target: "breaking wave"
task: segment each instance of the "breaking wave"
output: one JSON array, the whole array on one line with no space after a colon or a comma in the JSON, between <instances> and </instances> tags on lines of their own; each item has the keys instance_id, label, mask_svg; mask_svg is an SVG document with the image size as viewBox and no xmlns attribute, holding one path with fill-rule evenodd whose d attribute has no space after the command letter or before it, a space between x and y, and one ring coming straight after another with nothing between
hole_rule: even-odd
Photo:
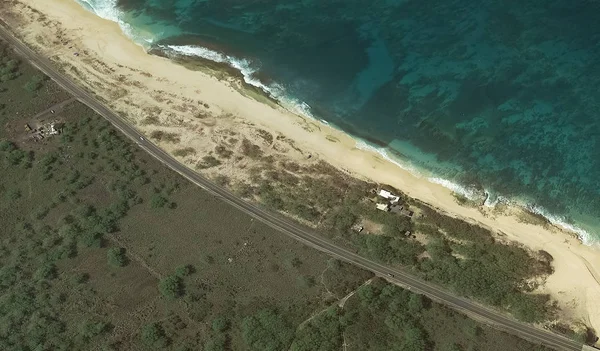
<instances>
[{"instance_id":1,"label":"breaking wave","mask_svg":"<svg viewBox=\"0 0 600 351\"><path fill-rule=\"evenodd\" d=\"M265 84L253 75L260 70L260 64L246 59L233 57L204 47L188 45L157 45L160 49L167 53L182 55L190 57L197 57L220 63L224 63L238 70L243 76L245 83L259 88L277 100L285 108L292 112L312 119L316 119L311 112L311 107L306 103L290 96L287 93L285 88L281 85L277 83Z\"/></svg>"},{"instance_id":2,"label":"breaking wave","mask_svg":"<svg viewBox=\"0 0 600 351\"><path fill-rule=\"evenodd\" d=\"M432 183L438 184L470 200L477 201L483 201L484 206L492 208L499 204L508 204L520 207L526 210L544 217L552 224L556 226L575 233L585 245L592 245L596 243L593 235L583 229L572 224L564 217L552 214L542 207L530 204L525 201L514 199L509 199L503 196L492 194L488 189L483 190L483 195L481 190L459 184L450 180L435 176L426 176L427 180ZM356 144L356 148L376 153L388 161L418 177L422 177L431 172L419 169L408 162L400 160L392 156L390 156L386 148L378 147L369 144L363 140L357 140Z\"/></svg>"},{"instance_id":3,"label":"breaking wave","mask_svg":"<svg viewBox=\"0 0 600 351\"><path fill-rule=\"evenodd\" d=\"M356 142L355 148L376 153L386 160L405 170L418 177L423 176L422 171L418 169L409 163L401 161L389 155L389 154L386 148L378 147L371 145L363 140L359 139Z\"/></svg>"},{"instance_id":4,"label":"breaking wave","mask_svg":"<svg viewBox=\"0 0 600 351\"><path fill-rule=\"evenodd\" d=\"M149 32L142 32L136 29L124 20L125 13L120 10L117 5L117 0L76 0L79 4L99 17L117 23L120 27L123 33L137 44L142 46L151 45L155 40L154 35Z\"/></svg>"},{"instance_id":5,"label":"breaking wave","mask_svg":"<svg viewBox=\"0 0 600 351\"><path fill-rule=\"evenodd\" d=\"M526 205L522 207L524 207L528 210L534 213L542 216L547 219L550 223L554 225L565 229L569 231L574 232L585 245L592 245L598 242L591 234L583 229L576 226L568 222L566 218L552 214L542 207L534 205Z\"/></svg>"},{"instance_id":6,"label":"breaking wave","mask_svg":"<svg viewBox=\"0 0 600 351\"><path fill-rule=\"evenodd\" d=\"M412 163L390 156L387 149L371 145L361 139L357 139L356 148L376 153L386 160L418 177L425 177L430 182L441 185L455 193L459 194L471 200L482 200L485 207L493 207L500 203L508 203L519 206L544 217L552 224L573 232L577 234L584 244L590 245L595 243L591 234L584 230L568 222L566 218L549 213L546 209L535 205L528 204L524 201L510 199L500 196L492 196L488 190L484 190L483 195L480 190L464 186L447 179L434 175L430 172L416 167ZM160 49L169 54L200 58L226 64L238 70L243 76L245 82L262 90L277 100L283 107L292 112L318 121L329 126L329 123L314 116L311 111L311 107L306 103L290 96L282 85L277 83L265 84L255 77L255 73L260 69L260 64L246 59L237 58L202 47L189 45L157 45ZM139 45L146 47L152 46L159 36L148 31L142 31L127 23L126 14L119 10L116 0L75 0L81 5L100 17L117 23L125 35Z\"/></svg>"},{"instance_id":7,"label":"breaking wave","mask_svg":"<svg viewBox=\"0 0 600 351\"><path fill-rule=\"evenodd\" d=\"M434 176L428 176L431 172L418 168L409 162L399 160L398 158L391 156L386 148L373 146L362 140L358 140L356 143L356 148L376 153L386 160L418 177L426 177L429 182L441 185L451 190L455 193L459 194L471 200L476 200L481 198L481 192L477 190L463 186L446 179Z\"/></svg>"}]
</instances>

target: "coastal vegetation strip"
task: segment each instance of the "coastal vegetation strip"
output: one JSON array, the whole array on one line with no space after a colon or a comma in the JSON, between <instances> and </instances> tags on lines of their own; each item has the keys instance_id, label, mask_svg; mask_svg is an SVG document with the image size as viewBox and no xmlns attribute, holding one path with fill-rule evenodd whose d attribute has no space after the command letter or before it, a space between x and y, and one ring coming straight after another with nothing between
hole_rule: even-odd
<instances>
[{"instance_id":1,"label":"coastal vegetation strip","mask_svg":"<svg viewBox=\"0 0 600 351\"><path fill-rule=\"evenodd\" d=\"M330 260L325 255L284 237L237 211L168 170L114 130L107 122L79 103L75 103L53 118L62 125L59 134L40 133L39 127L25 129L30 117L65 98L65 93L47 79L37 90L29 91L24 87L30 76L38 73L26 64L18 62L19 76L0 84L2 97L12 97L0 112L1 128L0 224L4 229L0 245L0 320L10 333L0 333L0 345L3 350L32 349L78 349L96 346L119 350L139 348L178 349L197 349L199 345L209 350L262 349L266 346L299 349L328 338L328 349L338 349L341 341L349 350L360 349L350 345L373 345L372 349L388 349L394 345L425 345L431 349L453 348L518 349L545 349L470 320L460 314L380 280L363 285L373 275L346 264ZM373 338L373 334L357 333L365 325L382 325L394 338ZM306 318L328 306L332 310L297 329ZM399 307L406 303L411 307L409 315L401 309L390 309L384 314L375 312L387 305ZM340 311L337 299L361 286ZM442 321L462 332L447 333L436 324ZM17 58L2 44L3 57Z\"/></svg>"}]
</instances>

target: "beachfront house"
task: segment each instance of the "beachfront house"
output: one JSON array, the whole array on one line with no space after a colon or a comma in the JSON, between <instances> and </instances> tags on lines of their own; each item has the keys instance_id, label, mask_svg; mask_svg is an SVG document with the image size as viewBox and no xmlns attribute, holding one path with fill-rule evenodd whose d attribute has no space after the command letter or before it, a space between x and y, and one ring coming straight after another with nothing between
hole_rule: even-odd
<instances>
[{"instance_id":1,"label":"beachfront house","mask_svg":"<svg viewBox=\"0 0 600 351\"><path fill-rule=\"evenodd\" d=\"M400 198L397 196L386 190L382 189L381 189L378 194L380 196L390 201L390 203L394 204L398 202Z\"/></svg>"},{"instance_id":2,"label":"beachfront house","mask_svg":"<svg viewBox=\"0 0 600 351\"><path fill-rule=\"evenodd\" d=\"M389 204L385 203L377 203L376 206L377 209L384 211L389 211Z\"/></svg>"}]
</instances>

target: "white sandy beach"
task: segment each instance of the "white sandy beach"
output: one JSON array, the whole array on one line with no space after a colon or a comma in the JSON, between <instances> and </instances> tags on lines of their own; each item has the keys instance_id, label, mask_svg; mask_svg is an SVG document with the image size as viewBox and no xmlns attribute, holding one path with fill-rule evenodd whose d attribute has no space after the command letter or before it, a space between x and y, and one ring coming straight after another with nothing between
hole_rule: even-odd
<instances>
[{"instance_id":1,"label":"white sandy beach","mask_svg":"<svg viewBox=\"0 0 600 351\"><path fill-rule=\"evenodd\" d=\"M211 144L223 131L232 130L243 135L253 128L260 128L292 140L297 149L281 147L275 151L285 154L299 162L308 162L305 155L312 154L311 160L320 159L361 178L392 185L410 196L432 205L442 211L491 228L503 239L519 243L533 250L544 250L554 257L555 273L548 277L542 291L549 293L557 300L565 315L576 321L580 321L600 331L600 250L595 247L585 246L571 233L552 227L547 228L523 223L514 214L518 209L510 209L501 214L489 209L483 210L459 205L450 190L413 175L372 152L356 148L356 141L340 131L293 114L281 108L264 104L238 93L235 80L219 80L199 71L191 71L166 59L149 55L126 37L116 23L104 20L85 10L73 0L15 0L10 10L0 10L0 17L10 24L21 23L18 34L23 40L61 65L67 73L106 100L114 110L120 112L141 130L149 134L156 126L141 122L151 114L159 115L162 130L169 129L181 135L181 144L199 150ZM176 148L172 145L160 144L171 153ZM198 120L198 113L209 117Z\"/></svg>"}]
</instances>

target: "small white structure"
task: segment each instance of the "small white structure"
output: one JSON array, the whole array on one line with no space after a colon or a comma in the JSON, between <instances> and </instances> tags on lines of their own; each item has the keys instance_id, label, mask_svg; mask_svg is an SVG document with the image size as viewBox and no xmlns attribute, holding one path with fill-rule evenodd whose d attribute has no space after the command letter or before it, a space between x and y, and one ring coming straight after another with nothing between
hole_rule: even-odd
<instances>
[{"instance_id":1,"label":"small white structure","mask_svg":"<svg viewBox=\"0 0 600 351\"><path fill-rule=\"evenodd\" d=\"M49 135L55 135L59 134L59 131L55 128L55 124L54 123L50 124L50 126Z\"/></svg>"},{"instance_id":2,"label":"small white structure","mask_svg":"<svg viewBox=\"0 0 600 351\"><path fill-rule=\"evenodd\" d=\"M384 198L389 199L392 204L394 204L398 202L399 201L399 197L395 195L388 191L381 189L378 194L380 196Z\"/></svg>"},{"instance_id":3,"label":"small white structure","mask_svg":"<svg viewBox=\"0 0 600 351\"><path fill-rule=\"evenodd\" d=\"M377 209L384 211L389 211L389 204L381 203L377 203L376 206Z\"/></svg>"}]
</instances>

